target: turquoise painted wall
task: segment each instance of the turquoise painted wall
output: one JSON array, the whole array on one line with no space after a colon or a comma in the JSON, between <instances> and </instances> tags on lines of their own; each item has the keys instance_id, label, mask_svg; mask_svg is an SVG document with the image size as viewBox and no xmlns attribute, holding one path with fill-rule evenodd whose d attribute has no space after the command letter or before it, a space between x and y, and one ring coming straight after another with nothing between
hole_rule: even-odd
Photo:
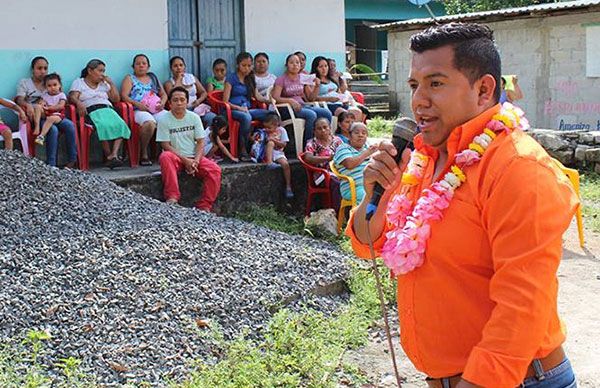
<instances>
[{"instance_id":1,"label":"turquoise painted wall","mask_svg":"<svg viewBox=\"0 0 600 388\"><path fill-rule=\"evenodd\" d=\"M151 70L156 73L162 82L168 78L168 50L51 50L46 49L34 50L0 50L0 97L11 99L15 96L17 83L22 78L30 76L30 65L31 59L38 55L45 56L49 62L49 72L56 72L60 74L63 80L63 90L68 91L73 80L79 77L81 70L91 58L99 58L107 64L107 73L119 86L124 76L131 72L131 64L134 54L143 53L149 57L151 64Z\"/></svg>"},{"instance_id":2,"label":"turquoise painted wall","mask_svg":"<svg viewBox=\"0 0 600 388\"><path fill-rule=\"evenodd\" d=\"M19 80L30 76L30 63L32 58L39 55L45 56L49 62L49 72L56 72L60 74L63 80L63 90L68 91L73 80L79 77L81 70L90 59L99 58L107 64L107 73L119 86L124 76L131 72L131 63L134 55L141 52L147 55L150 59L152 71L156 73L161 81L165 81L170 75L168 67L168 50L162 50L135 51L123 50L0 50L0 96L9 99L13 99L16 93L16 86ZM289 53L266 51L270 58L270 72L280 76L284 71L285 59ZM345 68L345 53L321 52L307 52L307 70L309 70L313 58L319 55L335 59L340 69Z\"/></svg>"},{"instance_id":3,"label":"turquoise painted wall","mask_svg":"<svg viewBox=\"0 0 600 388\"><path fill-rule=\"evenodd\" d=\"M412 4L405 0L371 0L367 1L361 0L345 0L345 19L371 20L390 21L405 20L415 18L429 17L430 16L425 7L419 7ZM437 2L433 2L429 5L436 16L440 16L445 14L443 5Z\"/></svg>"}]
</instances>

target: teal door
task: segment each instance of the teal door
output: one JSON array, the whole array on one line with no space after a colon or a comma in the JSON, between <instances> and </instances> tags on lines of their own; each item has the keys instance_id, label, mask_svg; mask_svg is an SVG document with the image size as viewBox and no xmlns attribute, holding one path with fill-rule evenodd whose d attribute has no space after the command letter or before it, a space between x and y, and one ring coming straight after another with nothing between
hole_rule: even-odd
<instances>
[{"instance_id":1,"label":"teal door","mask_svg":"<svg viewBox=\"0 0 600 388\"><path fill-rule=\"evenodd\" d=\"M170 56L178 55L185 58L188 72L192 72L203 81L212 73L212 62L219 57L225 59L232 70L235 65L235 57L241 49L241 15L240 0L168 0L169 40L169 50Z\"/></svg>"}]
</instances>

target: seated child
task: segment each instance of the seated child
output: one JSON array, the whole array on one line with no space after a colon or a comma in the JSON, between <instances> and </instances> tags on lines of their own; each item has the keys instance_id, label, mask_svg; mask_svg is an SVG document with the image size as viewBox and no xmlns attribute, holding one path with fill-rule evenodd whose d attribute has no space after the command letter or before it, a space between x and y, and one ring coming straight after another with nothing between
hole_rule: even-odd
<instances>
[{"instance_id":1,"label":"seated child","mask_svg":"<svg viewBox=\"0 0 600 388\"><path fill-rule=\"evenodd\" d=\"M221 58L219 58L214 61L212 66L213 72L213 76L208 77L206 80L207 92L218 91L224 90L224 85L226 76L227 68L227 64L225 60Z\"/></svg>"},{"instance_id":2,"label":"seated child","mask_svg":"<svg viewBox=\"0 0 600 388\"><path fill-rule=\"evenodd\" d=\"M377 144L367 146L368 129L364 123L360 122L354 122L350 128L349 139L349 144L343 144L337 148L333 159L336 167L341 174L346 175L354 179L356 187L356 196L357 204L361 202L365 194L363 183L363 172L368 162L371 155L376 152L378 148ZM351 200L350 184L345 180L342 180L340 186L341 195L345 199Z\"/></svg>"},{"instance_id":3,"label":"seated child","mask_svg":"<svg viewBox=\"0 0 600 388\"><path fill-rule=\"evenodd\" d=\"M225 138L228 128L227 119L223 116L216 116L212 121L211 125L205 139L204 152L204 156L213 160L218 160L221 158L216 154L220 152L220 153L234 163L238 163L239 159L233 156L225 145L229 143L229 137Z\"/></svg>"},{"instance_id":4,"label":"seated child","mask_svg":"<svg viewBox=\"0 0 600 388\"><path fill-rule=\"evenodd\" d=\"M304 158L305 162L317 167L329 170L329 163L333 158L337 148L344 143L338 136L332 135L329 123L326 118L318 118L315 123L314 132L315 138L308 140L305 150ZM329 187L331 196L332 206L337 213L341 201L339 184L341 184L336 176L330 173ZM323 174L315 173L313 177L315 184L319 185L323 182L325 178Z\"/></svg>"},{"instance_id":5,"label":"seated child","mask_svg":"<svg viewBox=\"0 0 600 388\"><path fill-rule=\"evenodd\" d=\"M63 118L60 112L65 106L67 100L66 96L62 91L61 79L59 75L55 73L51 73L44 77L44 84L46 89L43 93L40 100L34 106L34 128L33 135L36 136L35 143L40 145L44 145L45 137L52 126L60 123ZM42 117L46 118L40 132L40 124Z\"/></svg>"},{"instance_id":6,"label":"seated child","mask_svg":"<svg viewBox=\"0 0 600 388\"><path fill-rule=\"evenodd\" d=\"M351 126L355 121L355 117L353 113L349 112L342 112L338 117L338 126L336 134L344 143L348 144L349 140L349 130Z\"/></svg>"},{"instance_id":7,"label":"seated child","mask_svg":"<svg viewBox=\"0 0 600 388\"><path fill-rule=\"evenodd\" d=\"M0 115L0 141L3 141L4 145L4 149L9 150L13 150L13 143L12 132L9 126L5 124ZM0 98L0 105L13 110L18 114L20 120L24 122L28 121L25 113L21 107L11 101Z\"/></svg>"},{"instance_id":8,"label":"seated child","mask_svg":"<svg viewBox=\"0 0 600 388\"><path fill-rule=\"evenodd\" d=\"M285 147L289 141L289 138L286 129L280 126L280 120L278 115L273 112L269 112L263 121L264 129L266 138L263 161L267 164L267 168L275 168L282 167L286 186L285 191L285 195L288 199L293 198L294 194L291 188L291 170L284 152Z\"/></svg>"}]
</instances>

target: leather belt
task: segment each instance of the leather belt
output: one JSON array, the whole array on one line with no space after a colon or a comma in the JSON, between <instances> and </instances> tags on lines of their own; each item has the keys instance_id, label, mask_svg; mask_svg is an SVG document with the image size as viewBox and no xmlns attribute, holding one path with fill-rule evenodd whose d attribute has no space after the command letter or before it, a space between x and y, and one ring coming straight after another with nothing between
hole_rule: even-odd
<instances>
[{"instance_id":1,"label":"leather belt","mask_svg":"<svg viewBox=\"0 0 600 388\"><path fill-rule=\"evenodd\" d=\"M541 359L537 359L543 371L547 371L556 367L565 359L565 353L561 345L545 357ZM454 388L461 379L461 374L445 378L427 378L426 381L430 388ZM528 367L525 379L537 376L536 375L535 360Z\"/></svg>"}]
</instances>

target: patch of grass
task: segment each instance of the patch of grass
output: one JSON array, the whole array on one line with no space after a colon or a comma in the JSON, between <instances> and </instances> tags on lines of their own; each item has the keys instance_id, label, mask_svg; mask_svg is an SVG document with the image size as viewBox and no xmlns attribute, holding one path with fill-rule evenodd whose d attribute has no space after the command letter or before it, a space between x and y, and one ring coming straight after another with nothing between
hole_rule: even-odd
<instances>
[{"instance_id":1,"label":"patch of grass","mask_svg":"<svg viewBox=\"0 0 600 388\"><path fill-rule=\"evenodd\" d=\"M394 120L387 120L380 116L375 116L367 121L367 126L369 130L369 138L391 138L394 124Z\"/></svg>"},{"instance_id":2,"label":"patch of grass","mask_svg":"<svg viewBox=\"0 0 600 388\"><path fill-rule=\"evenodd\" d=\"M309 309L299 312L295 312L285 309L275 314L268 326L261 341L254 341L241 337L227 344L224 358L215 365L198 364L188 380L180 385L172 384L172 387L191 388L211 387L215 386L228 388L275 387L336 387L340 376L356 384L364 384L364 377L354 365L341 363L342 357L347 349L354 349L364 345L367 341L368 329L381 314L374 279L370 269L355 267L349 284L352 294L350 303L331 316ZM382 274L385 291L389 301L395 300L395 289L386 270L382 270Z\"/></svg>"},{"instance_id":3,"label":"patch of grass","mask_svg":"<svg viewBox=\"0 0 600 388\"><path fill-rule=\"evenodd\" d=\"M51 339L51 335L44 331L31 329L27 332L24 339L20 342L11 339L5 340L0 344L0 386L4 388L18 388L22 387L35 388L57 387L62 388L80 388L95 387L91 377L87 376L80 370L81 360L71 357L60 359L55 365L63 374L61 381L54 381L50 376L48 366L40 364L38 358L44 354L43 342Z\"/></svg>"},{"instance_id":4,"label":"patch of grass","mask_svg":"<svg viewBox=\"0 0 600 388\"><path fill-rule=\"evenodd\" d=\"M305 234L304 222L301 219L281 214L272 206L261 206L251 205L244 211L235 213L235 217L240 219L246 221L278 231L284 232L290 234Z\"/></svg>"},{"instance_id":5,"label":"patch of grass","mask_svg":"<svg viewBox=\"0 0 600 388\"><path fill-rule=\"evenodd\" d=\"M587 172L581 175L580 182L580 192L583 205L582 209L585 225L595 232L600 232L600 175L593 172Z\"/></svg>"}]
</instances>

